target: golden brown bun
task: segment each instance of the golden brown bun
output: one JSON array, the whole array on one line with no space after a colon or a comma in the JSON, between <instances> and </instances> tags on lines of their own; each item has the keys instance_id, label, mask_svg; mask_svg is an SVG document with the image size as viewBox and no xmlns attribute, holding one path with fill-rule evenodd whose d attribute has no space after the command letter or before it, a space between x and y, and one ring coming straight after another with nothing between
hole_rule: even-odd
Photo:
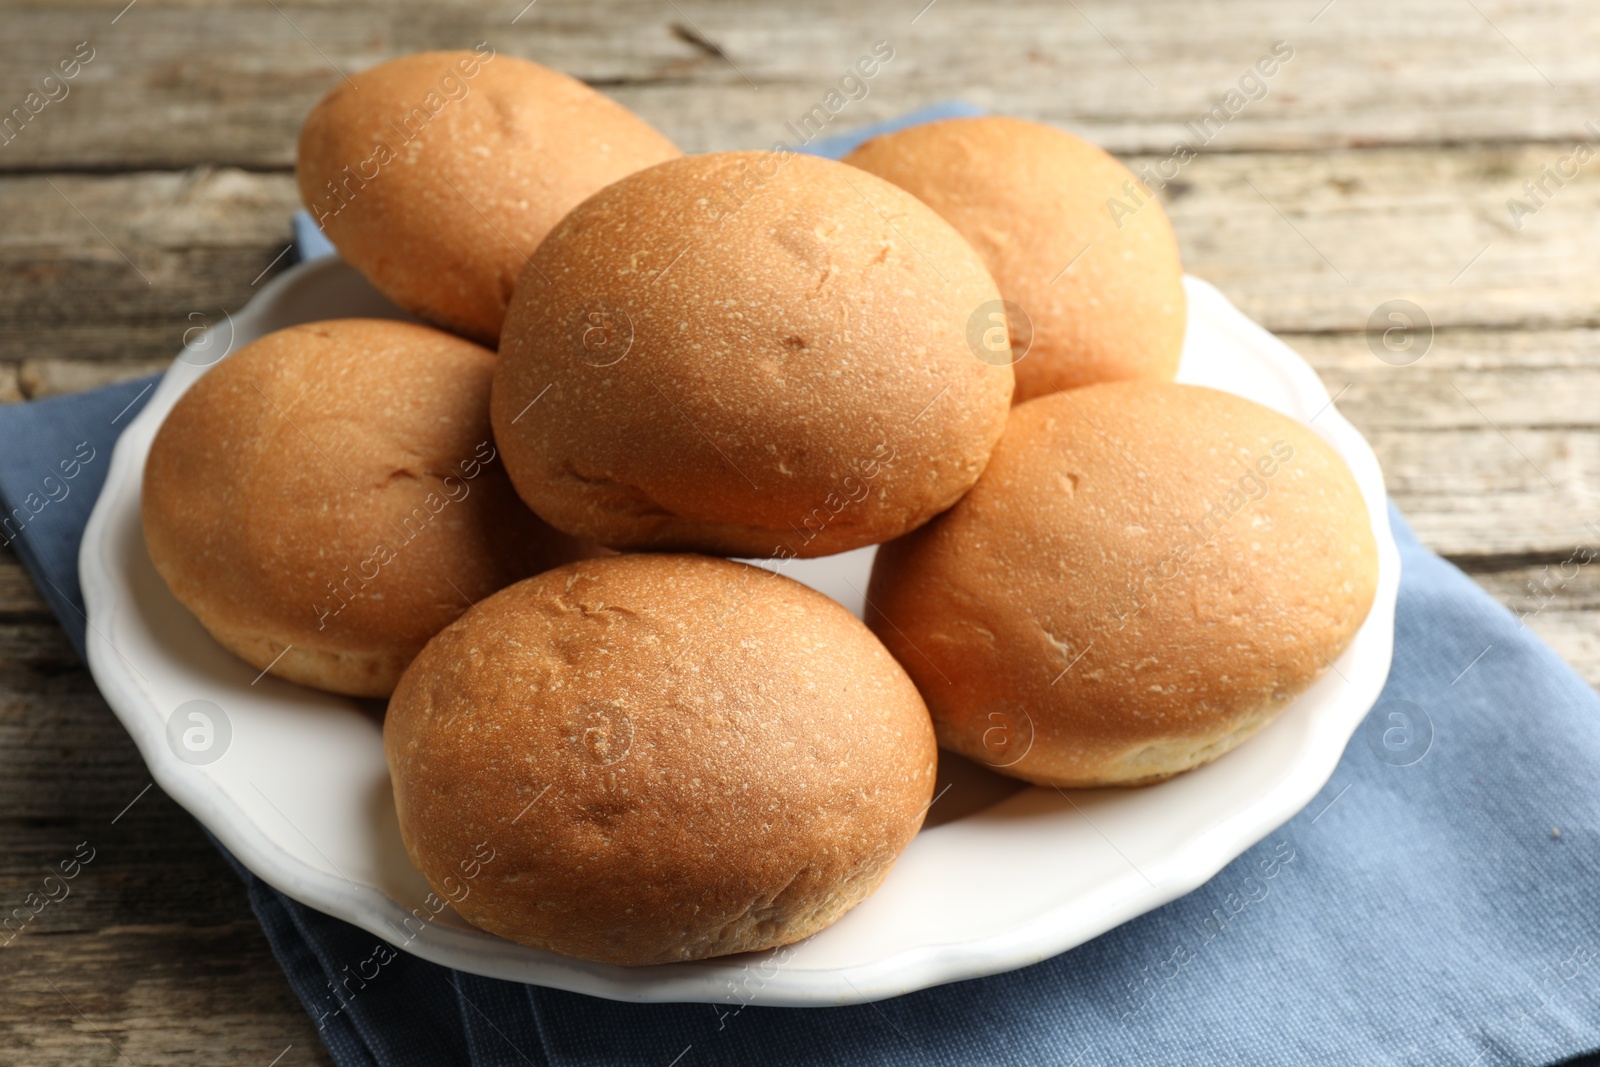
<instances>
[{"instance_id":1,"label":"golden brown bun","mask_svg":"<svg viewBox=\"0 0 1600 1067\"><path fill-rule=\"evenodd\" d=\"M403 677L389 706L384 733L401 831L413 863L468 921L499 936L569 956L622 965L665 963L763 949L798 941L827 926L873 891L921 825L935 779L936 749L927 711L912 682L866 627L830 598L772 572L703 556L641 554L578 562L513 586L479 604L432 640Z\"/></svg>"},{"instance_id":2,"label":"golden brown bun","mask_svg":"<svg viewBox=\"0 0 1600 1067\"><path fill-rule=\"evenodd\" d=\"M844 159L909 191L953 224L978 250L1006 299L1022 307L1032 322L1032 346L1015 366L1017 403L1048 393L1102 381L1132 379L1169 380L1175 375L1185 334L1186 306L1178 244L1162 206L1131 172L1100 148L1056 128L1009 117L951 118L872 138Z\"/></svg>"},{"instance_id":3,"label":"golden brown bun","mask_svg":"<svg viewBox=\"0 0 1600 1067\"><path fill-rule=\"evenodd\" d=\"M341 254L396 304L419 317L492 346L497 340L513 286L527 259L554 224L584 198L630 172L679 155L678 149L630 111L562 73L480 46L481 52L429 52L392 59L342 80L309 114L300 135L297 168L300 196Z\"/></svg>"},{"instance_id":4,"label":"golden brown bun","mask_svg":"<svg viewBox=\"0 0 1600 1067\"><path fill-rule=\"evenodd\" d=\"M740 152L684 157L627 177L579 206L542 244L512 302L497 365L492 407L495 432L518 492L551 525L613 547L692 549L739 556L818 556L875 543L912 529L956 501L976 479L1004 425L1012 387L1011 369L979 360L964 338L970 312L999 296L981 262L955 230L902 190L837 162L785 152Z\"/></svg>"},{"instance_id":5,"label":"golden brown bun","mask_svg":"<svg viewBox=\"0 0 1600 1067\"><path fill-rule=\"evenodd\" d=\"M955 508L920 530L879 550L869 589L869 623L913 676L929 704L942 745L1019 778L1059 786L1134 785L1157 781L1215 758L1266 725L1337 658L1366 617L1377 588L1377 550L1363 499L1344 461L1307 428L1252 401L1202 387L1127 381L1055 394L1018 406L983 478Z\"/></svg>"},{"instance_id":6,"label":"golden brown bun","mask_svg":"<svg viewBox=\"0 0 1600 1067\"><path fill-rule=\"evenodd\" d=\"M219 642L252 665L293 682L351 695L386 696L426 640L478 599L516 580L583 554L575 542L543 525L517 498L494 452L487 411L494 355L479 346L427 327L393 321L335 320L283 329L248 345L209 371L178 401L155 436L143 475L143 526L150 557L172 591Z\"/></svg>"}]
</instances>

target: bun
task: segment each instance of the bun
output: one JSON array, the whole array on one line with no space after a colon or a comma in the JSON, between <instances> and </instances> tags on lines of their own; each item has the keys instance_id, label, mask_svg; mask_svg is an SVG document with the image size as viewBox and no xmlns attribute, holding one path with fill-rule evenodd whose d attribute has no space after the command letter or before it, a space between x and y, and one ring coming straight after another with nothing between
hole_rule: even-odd
<instances>
[{"instance_id":1,"label":"bun","mask_svg":"<svg viewBox=\"0 0 1600 1067\"><path fill-rule=\"evenodd\" d=\"M948 220L979 252L1005 299L1021 307L1031 325L1031 344L1016 365L1016 402L1096 382L1129 379L1170 380L1176 373L1186 328L1186 304L1177 239L1160 203L1143 183L1104 150L1061 130L1012 117L947 119L872 138L844 160L906 189ZM1012 336L1013 349L1025 346L1026 339Z\"/></svg>"},{"instance_id":2,"label":"bun","mask_svg":"<svg viewBox=\"0 0 1600 1067\"><path fill-rule=\"evenodd\" d=\"M344 79L311 111L300 134L296 174L302 199L342 255L394 303L423 319L493 347L517 276L549 229L584 198L633 171L679 155L677 148L627 109L562 73L480 46L478 51L430 52L393 59Z\"/></svg>"},{"instance_id":3,"label":"bun","mask_svg":"<svg viewBox=\"0 0 1600 1067\"><path fill-rule=\"evenodd\" d=\"M1342 459L1305 426L1242 398L1192 385L1129 382L1099 385L1036 399L1018 406L983 478L957 506L922 529L879 550L868 592L868 623L913 676L930 707L941 745L1027 781L1067 787L1145 784L1215 759L1268 724L1339 656L1365 619L1375 595L1379 558L1364 499Z\"/></svg>"},{"instance_id":4,"label":"bun","mask_svg":"<svg viewBox=\"0 0 1600 1067\"><path fill-rule=\"evenodd\" d=\"M221 644L253 666L296 683L357 696L386 696L425 641L474 601L526 575L581 555L579 545L545 526L518 501L496 457L486 413L494 356L477 345L426 327L394 321L337 320L292 327L258 339L211 369L174 406L154 439L145 468L142 498L144 535L152 561L174 594Z\"/></svg>"},{"instance_id":5,"label":"bun","mask_svg":"<svg viewBox=\"0 0 1600 1067\"><path fill-rule=\"evenodd\" d=\"M625 555L576 563L519 583L484 601L433 639L404 675L389 708L384 734L402 835L413 863L470 923L517 942L577 958L626 965L665 963L763 949L798 941L828 925L874 890L918 829L932 797L937 752L925 707L908 677L867 629L836 602L783 576L730 561L690 555Z\"/></svg>"},{"instance_id":6,"label":"bun","mask_svg":"<svg viewBox=\"0 0 1600 1067\"><path fill-rule=\"evenodd\" d=\"M512 303L496 369L492 418L512 479L528 504L558 529L617 548L692 549L737 556L817 557L898 536L954 503L974 483L1003 427L1012 389L1012 370L980 360L964 339L973 310L999 301L992 279L962 237L905 191L837 162L775 150L686 157L637 173L601 191L566 217L539 249Z\"/></svg>"}]
</instances>

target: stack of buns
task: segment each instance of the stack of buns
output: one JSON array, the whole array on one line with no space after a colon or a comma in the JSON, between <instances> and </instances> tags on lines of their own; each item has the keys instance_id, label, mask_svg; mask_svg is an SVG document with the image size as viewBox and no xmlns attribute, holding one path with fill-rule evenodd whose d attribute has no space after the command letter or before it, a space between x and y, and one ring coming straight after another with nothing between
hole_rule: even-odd
<instances>
[{"instance_id":1,"label":"stack of buns","mask_svg":"<svg viewBox=\"0 0 1600 1067\"><path fill-rule=\"evenodd\" d=\"M876 889L920 828L933 796L937 744L1020 780L1062 787L1150 784L1214 759L1268 724L1339 656L1364 621L1376 591L1377 551L1361 492L1338 456L1304 425L1234 395L1175 383L1187 311L1172 226L1147 188L1131 215L1105 210L1138 181L1103 151L1055 129L1004 117L939 121L868 140L842 163L775 149L686 156L634 115L565 75L483 48L405 56L353 76L313 109L301 136L298 177L305 202L346 260L416 319L312 322L265 336L213 368L176 403L157 435L144 472L144 532L156 570L211 634L254 669L303 685L389 700L384 732L401 832L415 866L477 926L518 942L580 959L629 965L676 962L792 944L825 927ZM788 561L878 544L864 620L781 573Z\"/></svg>"}]
</instances>

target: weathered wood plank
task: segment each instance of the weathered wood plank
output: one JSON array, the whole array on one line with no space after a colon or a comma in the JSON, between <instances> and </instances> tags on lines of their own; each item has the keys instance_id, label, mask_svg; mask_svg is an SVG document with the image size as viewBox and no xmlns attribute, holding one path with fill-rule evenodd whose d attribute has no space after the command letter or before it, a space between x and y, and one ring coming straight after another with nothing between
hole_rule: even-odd
<instances>
[{"instance_id":1,"label":"weathered wood plank","mask_svg":"<svg viewBox=\"0 0 1600 1067\"><path fill-rule=\"evenodd\" d=\"M1600 433L1593 431L1510 431L1504 436L1480 430L1411 431L1378 429L1368 436L1383 465L1390 493L1425 544L1469 567L1479 558L1540 559L1563 558L1573 545L1585 537L1584 524L1599 518L1593 488L1600 477Z\"/></svg>"},{"instance_id":2,"label":"weathered wood plank","mask_svg":"<svg viewBox=\"0 0 1600 1067\"><path fill-rule=\"evenodd\" d=\"M1377 358L1364 335L1291 335L1284 338L1316 367L1341 410L1371 442L1383 466L1391 495L1427 545L1470 568L1502 566L1519 558L1541 562L1564 559L1575 543L1600 544L1600 356L1600 330L1580 329L1560 331L1440 331L1428 351L1411 366L1393 366Z\"/></svg>"},{"instance_id":3,"label":"weathered wood plank","mask_svg":"<svg viewBox=\"0 0 1600 1067\"><path fill-rule=\"evenodd\" d=\"M757 0L669 5L650 0L621 0L593 6L569 0L516 3L191 3L184 0L144 0L113 23L122 1L37 6L10 13L0 48L0 100L16 107L58 60L87 40L95 54L58 102L48 103L0 153L0 169L176 167L217 161L257 167L288 167L303 114L339 77L399 53L490 42L501 52L539 60L610 91L692 152L772 142L788 120L807 112L875 40L890 41L896 57L838 122L873 120L951 96L1069 126L1118 151L1166 151L1233 89L1276 39L1287 41L1295 55L1228 124L1213 146L1235 151L1372 144L1568 140L1583 137L1600 85L1600 68L1591 62L1598 12L1584 1L1343 0L1323 11L1325 0L1219 0L1059 5L1037 0L1002 7L907 0L870 4L836 0L767 6ZM726 59L692 42L703 35L726 53Z\"/></svg>"},{"instance_id":4,"label":"weathered wood plank","mask_svg":"<svg viewBox=\"0 0 1600 1067\"><path fill-rule=\"evenodd\" d=\"M0 360L89 359L116 361L170 360L182 345L185 332L239 308L271 274L267 271L290 244L290 216L297 203L291 180L285 175L262 176L229 169L200 168L192 171L109 176L31 176L0 181L0 214L9 220L0 244L0 274L8 279L0 294Z\"/></svg>"},{"instance_id":5,"label":"weathered wood plank","mask_svg":"<svg viewBox=\"0 0 1600 1067\"><path fill-rule=\"evenodd\" d=\"M11 621L40 621L52 618L49 607L39 594L14 553L9 547L0 547L0 619Z\"/></svg>"},{"instance_id":6,"label":"weathered wood plank","mask_svg":"<svg viewBox=\"0 0 1600 1067\"><path fill-rule=\"evenodd\" d=\"M1527 625L1592 686L1600 690L1600 612L1586 611L1567 611L1551 609L1531 619Z\"/></svg>"},{"instance_id":7,"label":"weathered wood plank","mask_svg":"<svg viewBox=\"0 0 1600 1067\"><path fill-rule=\"evenodd\" d=\"M1600 367L1600 329L1582 327L1567 329L1483 329L1442 327L1435 331L1431 344L1411 364L1397 365L1382 361L1373 347L1381 344L1381 337L1369 343L1364 333L1310 335L1286 333L1282 335L1330 382L1371 377L1372 392L1389 392L1388 401L1402 405L1415 376L1428 373L1443 374L1486 371L1513 373L1522 371L1539 376Z\"/></svg>"},{"instance_id":8,"label":"weathered wood plank","mask_svg":"<svg viewBox=\"0 0 1600 1067\"><path fill-rule=\"evenodd\" d=\"M250 918L243 887L188 813L154 787L135 746L107 706L45 606L27 590L22 568L9 553L0 562L0 707L0 840L0 914L7 914L84 841L94 856L71 882L69 896L39 913L11 948L28 939L138 924L222 925Z\"/></svg>"},{"instance_id":9,"label":"weathered wood plank","mask_svg":"<svg viewBox=\"0 0 1600 1067\"><path fill-rule=\"evenodd\" d=\"M1170 210L1190 271L1216 284L1252 317L1278 332L1363 331L1378 305L1402 297L1420 305L1436 327L1467 326L1520 329L1600 324L1599 292L1591 281L1600 265L1600 245L1593 240L1593 221L1600 206L1600 183L1578 181L1559 191L1517 229L1506 203L1562 153L1542 145L1495 149L1346 151L1312 154L1205 156L1185 167Z\"/></svg>"},{"instance_id":10,"label":"weathered wood plank","mask_svg":"<svg viewBox=\"0 0 1600 1067\"><path fill-rule=\"evenodd\" d=\"M0 622L0 662L8 669L20 669L48 677L70 672L80 665L75 653L63 632L55 625L39 625L36 620L24 618L19 620ZM8 717L11 710L21 712L20 706L7 711Z\"/></svg>"},{"instance_id":11,"label":"weathered wood plank","mask_svg":"<svg viewBox=\"0 0 1600 1067\"><path fill-rule=\"evenodd\" d=\"M187 813L154 787L130 739L110 712L9 550L0 554L0 841L0 912L9 915L64 861L87 857L62 894L59 883L48 888L58 897L13 937L0 933L0 963L7 1008L0 1012L0 1063L42 1065L125 1062L93 1028L99 1027L133 1063L270 1062L290 1044L295 1047L279 1064L329 1063L310 1021L286 985L250 912L243 886Z\"/></svg>"},{"instance_id":12,"label":"weathered wood plank","mask_svg":"<svg viewBox=\"0 0 1600 1067\"><path fill-rule=\"evenodd\" d=\"M6 1006L0 1017L0 1063L45 1067L73 1064L128 1064L208 1067L228 1063L297 1067L332 1064L311 1020L280 976L259 927L250 920L221 926L118 928L91 933L22 938L4 950Z\"/></svg>"}]
</instances>

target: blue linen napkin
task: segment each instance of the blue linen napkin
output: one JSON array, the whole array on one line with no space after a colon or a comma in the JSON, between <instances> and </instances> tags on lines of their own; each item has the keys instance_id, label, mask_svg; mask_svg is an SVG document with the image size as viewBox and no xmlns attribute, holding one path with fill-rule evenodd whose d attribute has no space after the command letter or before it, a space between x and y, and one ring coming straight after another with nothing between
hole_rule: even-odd
<instances>
[{"instance_id":1,"label":"blue linen napkin","mask_svg":"<svg viewBox=\"0 0 1600 1067\"><path fill-rule=\"evenodd\" d=\"M930 989L878 1004L810 1010L714 1005L633 1005L476 977L423 962L277 893L234 862L279 962L341 1067L436 1065L712 1065L1113 1064L1553 1064L1600 1048L1600 699L1553 653L1458 570L1425 549L1391 508L1403 563L1393 671L1379 703L1356 734L1328 785L1307 809L1196 891L1056 958L1019 971ZM76 575L77 548L117 435L148 399L148 380L0 410L0 512L14 520L5 531L81 653L85 626ZM375 955L386 962L371 981L346 981ZM84 445L95 454L62 478Z\"/></svg>"}]
</instances>

